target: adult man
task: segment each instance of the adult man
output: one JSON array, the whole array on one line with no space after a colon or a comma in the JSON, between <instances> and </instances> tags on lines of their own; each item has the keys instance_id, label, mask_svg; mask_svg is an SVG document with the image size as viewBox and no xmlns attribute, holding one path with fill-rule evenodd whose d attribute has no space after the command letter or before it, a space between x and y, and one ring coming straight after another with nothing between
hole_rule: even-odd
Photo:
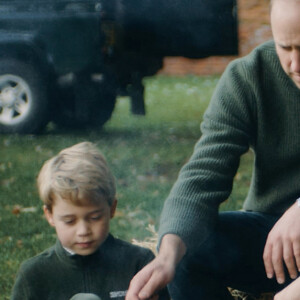
<instances>
[{"instance_id":1,"label":"adult man","mask_svg":"<svg viewBox=\"0 0 300 300\"><path fill-rule=\"evenodd\" d=\"M300 0L274 0L271 6L271 23L274 41L263 44L246 57L235 61L228 67L221 78L207 110L201 128L203 133L189 162L183 168L165 204L160 223L160 250L157 258L136 275L131 283L126 300L146 300L158 290L170 282L169 288L173 300L208 299L232 299L227 289L228 286L257 294L270 291L278 291L298 276L300 268L300 209L295 201L300 195L300 21ZM233 179L238 167L240 156L247 151L251 147L255 153L255 159L252 182L244 206L245 211L241 212L218 213L219 204L227 199L231 192Z\"/></svg>"}]
</instances>

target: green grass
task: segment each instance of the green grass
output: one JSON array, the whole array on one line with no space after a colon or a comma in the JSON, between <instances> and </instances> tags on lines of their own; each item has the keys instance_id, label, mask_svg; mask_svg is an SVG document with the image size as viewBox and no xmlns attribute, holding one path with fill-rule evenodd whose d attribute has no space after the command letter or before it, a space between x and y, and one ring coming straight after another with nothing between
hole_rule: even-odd
<instances>
[{"instance_id":1,"label":"green grass","mask_svg":"<svg viewBox=\"0 0 300 300\"><path fill-rule=\"evenodd\" d=\"M116 217L112 220L111 231L116 236L129 241L133 238L141 240L148 236L147 225L154 224L157 228L159 217L164 201L182 166L190 157L195 143L200 136L199 124L219 77L202 77L190 76L177 78L171 77L157 76L145 79L147 116L143 117L130 115L129 98L119 98L112 118L102 130L64 132L56 128L50 129L42 135L21 136L17 135L0 135L0 197L1 201L0 214L0 299L8 299L16 273L20 263L51 245L55 239L54 231L47 224L42 214L41 204L37 194L35 179L43 162L64 148L85 140L96 142L106 158L117 180L118 198L119 202ZM235 180L234 190L230 200L222 206L223 210L240 209L250 183L252 156L249 152L242 159L242 163ZM32 208L29 212L18 212L20 208Z\"/></svg>"}]
</instances>

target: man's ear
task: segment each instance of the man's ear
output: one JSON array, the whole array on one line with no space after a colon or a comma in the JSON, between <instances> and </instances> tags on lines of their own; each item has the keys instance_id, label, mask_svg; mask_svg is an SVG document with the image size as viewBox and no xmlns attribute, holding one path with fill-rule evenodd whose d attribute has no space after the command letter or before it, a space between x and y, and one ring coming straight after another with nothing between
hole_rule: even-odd
<instances>
[{"instance_id":1,"label":"man's ear","mask_svg":"<svg viewBox=\"0 0 300 300\"><path fill-rule=\"evenodd\" d=\"M116 198L113 200L113 202L110 208L110 212L111 218L113 218L115 214L117 205L117 201L118 202Z\"/></svg>"},{"instance_id":2,"label":"man's ear","mask_svg":"<svg viewBox=\"0 0 300 300\"><path fill-rule=\"evenodd\" d=\"M44 205L43 208L44 214L47 220L50 225L50 226L54 227L55 226L54 224L53 217L52 213L46 205Z\"/></svg>"}]
</instances>

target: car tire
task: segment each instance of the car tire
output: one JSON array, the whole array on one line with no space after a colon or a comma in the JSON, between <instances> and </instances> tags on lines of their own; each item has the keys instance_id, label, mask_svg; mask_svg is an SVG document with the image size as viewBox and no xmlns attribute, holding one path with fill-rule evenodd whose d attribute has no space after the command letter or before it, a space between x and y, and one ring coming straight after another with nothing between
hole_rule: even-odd
<instances>
[{"instance_id":1,"label":"car tire","mask_svg":"<svg viewBox=\"0 0 300 300\"><path fill-rule=\"evenodd\" d=\"M0 133L11 133L30 134L37 133L48 123L48 105L46 81L43 79L42 75L35 66L15 59L0 59Z\"/></svg>"},{"instance_id":2,"label":"car tire","mask_svg":"<svg viewBox=\"0 0 300 300\"><path fill-rule=\"evenodd\" d=\"M87 80L88 76L84 78L77 78L75 82L71 86L61 87L59 97L62 101L59 101L60 105L58 114L55 117L55 123L59 126L67 128L76 128L80 129L93 128L100 128L110 119L115 106L116 98L116 88L113 80L106 78L100 81Z\"/></svg>"}]
</instances>

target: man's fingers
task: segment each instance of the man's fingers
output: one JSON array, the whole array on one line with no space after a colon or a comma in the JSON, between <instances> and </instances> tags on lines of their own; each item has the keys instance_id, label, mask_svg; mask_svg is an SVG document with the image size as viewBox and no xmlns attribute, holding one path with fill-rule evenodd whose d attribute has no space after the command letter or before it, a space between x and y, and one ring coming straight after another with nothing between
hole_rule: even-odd
<instances>
[{"instance_id":1,"label":"man's fingers","mask_svg":"<svg viewBox=\"0 0 300 300\"><path fill-rule=\"evenodd\" d=\"M172 268L166 268L161 264L157 258L149 264L143 269L135 275L131 282L125 300L143 300L156 299L159 291L163 288L170 282L174 275L175 270Z\"/></svg>"},{"instance_id":2,"label":"man's fingers","mask_svg":"<svg viewBox=\"0 0 300 300\"><path fill-rule=\"evenodd\" d=\"M149 269L148 271L147 265L146 267L136 274L130 283L130 286L125 299L128 300L140 300L139 295L140 292L144 286L145 286L151 275L151 271Z\"/></svg>"},{"instance_id":3,"label":"man's fingers","mask_svg":"<svg viewBox=\"0 0 300 300\"><path fill-rule=\"evenodd\" d=\"M168 234L163 237L162 241L159 254L147 265L139 272L138 272L131 281L125 300L148 300L152 298L156 300L158 292L166 286L173 278L175 274L175 269L177 264L182 258L185 253L186 249L185 245L181 239L177 236L172 234Z\"/></svg>"},{"instance_id":4,"label":"man's fingers","mask_svg":"<svg viewBox=\"0 0 300 300\"><path fill-rule=\"evenodd\" d=\"M153 295L159 292L159 290L166 286L168 282L165 282L165 278L164 278L163 274L162 274L158 272L154 272L151 277L142 289L138 295L140 299L147 299L151 297Z\"/></svg>"},{"instance_id":5,"label":"man's fingers","mask_svg":"<svg viewBox=\"0 0 300 300\"><path fill-rule=\"evenodd\" d=\"M286 266L288 270L289 274L292 279L294 279L297 277L298 273L295 260L293 248L292 244L288 242L287 241L284 245L283 254L283 258Z\"/></svg>"},{"instance_id":6,"label":"man's fingers","mask_svg":"<svg viewBox=\"0 0 300 300\"><path fill-rule=\"evenodd\" d=\"M265 247L263 257L265 269L267 276L269 279L273 278L274 274L274 271L272 261L272 246L271 244L267 242Z\"/></svg>"},{"instance_id":7,"label":"man's fingers","mask_svg":"<svg viewBox=\"0 0 300 300\"><path fill-rule=\"evenodd\" d=\"M283 260L283 248L281 242L278 241L272 248L272 263L276 278L278 283L280 284L284 283L285 279L284 269Z\"/></svg>"},{"instance_id":8,"label":"man's fingers","mask_svg":"<svg viewBox=\"0 0 300 300\"><path fill-rule=\"evenodd\" d=\"M272 279L274 275L274 273L279 284L284 283L285 279L283 263L283 249L282 244L278 239L276 243L271 243L267 241L264 251L263 257L266 273L268 278Z\"/></svg>"},{"instance_id":9,"label":"man's fingers","mask_svg":"<svg viewBox=\"0 0 300 300\"><path fill-rule=\"evenodd\" d=\"M297 271L300 272L300 242L296 241L298 242L293 243L293 251L294 255L297 268Z\"/></svg>"},{"instance_id":10,"label":"man's fingers","mask_svg":"<svg viewBox=\"0 0 300 300\"><path fill-rule=\"evenodd\" d=\"M300 269L300 211L298 206L296 203L291 206L275 224L269 234L266 243L263 258L267 275L270 279L274 273L279 284L284 283L285 279L285 272L284 268L286 267L291 278L296 278Z\"/></svg>"}]
</instances>

